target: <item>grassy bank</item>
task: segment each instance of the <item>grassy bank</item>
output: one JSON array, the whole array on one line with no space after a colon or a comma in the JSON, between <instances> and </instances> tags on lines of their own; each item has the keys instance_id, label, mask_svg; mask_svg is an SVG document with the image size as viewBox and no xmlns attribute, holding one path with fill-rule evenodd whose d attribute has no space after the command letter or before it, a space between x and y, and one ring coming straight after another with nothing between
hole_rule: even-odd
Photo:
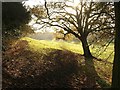
<instances>
[{"instance_id":1,"label":"grassy bank","mask_svg":"<svg viewBox=\"0 0 120 90\"><path fill-rule=\"evenodd\" d=\"M41 40L37 40L26 37L21 39L29 41L29 45L31 46L29 46L31 50L36 51L40 51L40 49L47 48L49 48L61 50L67 50L75 53L82 54L83 54L82 44L80 43L77 44L65 42L66 41L55 41ZM101 59L105 61L111 62L112 63L113 61L114 53L112 53L114 49L113 43L111 43L107 48L105 47L100 47L102 46L98 44L94 45L94 49L93 46L90 46L91 53L94 55L92 56L94 56Z\"/></svg>"},{"instance_id":2,"label":"grassy bank","mask_svg":"<svg viewBox=\"0 0 120 90\"><path fill-rule=\"evenodd\" d=\"M56 87L61 88L61 87L74 88L84 88L82 87L91 88L106 87L110 87L111 82L112 64L101 61L100 62L97 58L92 60L85 60L86 58L82 55L83 53L82 49L81 44L75 44L62 41L55 41L37 40L33 39L26 37L21 39L23 40L27 40L28 42L28 47L23 50L21 48L18 53L9 55L9 54L3 57L3 87L28 87L33 88L31 87L44 88ZM96 51L92 51L93 53Z\"/></svg>"}]
</instances>

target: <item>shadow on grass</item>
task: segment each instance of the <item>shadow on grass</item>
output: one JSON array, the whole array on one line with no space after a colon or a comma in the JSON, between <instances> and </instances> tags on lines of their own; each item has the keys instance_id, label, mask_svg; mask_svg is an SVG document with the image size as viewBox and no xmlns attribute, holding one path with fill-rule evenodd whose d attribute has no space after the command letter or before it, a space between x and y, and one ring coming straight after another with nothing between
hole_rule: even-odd
<instances>
[{"instance_id":1,"label":"shadow on grass","mask_svg":"<svg viewBox=\"0 0 120 90\"><path fill-rule=\"evenodd\" d=\"M85 71L86 77L85 86L88 88L93 88L100 87L101 88L110 87L110 85L103 79L99 76L95 68L94 62L94 58L85 58L85 69L86 73ZM96 59L95 58L95 60L96 60Z\"/></svg>"},{"instance_id":2,"label":"shadow on grass","mask_svg":"<svg viewBox=\"0 0 120 90\"><path fill-rule=\"evenodd\" d=\"M23 52L18 54L18 55L8 57L4 57L3 66L3 83L3 88L71 88L71 85L69 84L69 80L72 74L76 73L78 67L78 63L76 59L75 60L75 56L73 53L66 51L58 50L54 50L54 49L51 51L44 55L45 54L39 54L34 52L34 53L30 51L23 51Z\"/></svg>"},{"instance_id":3,"label":"shadow on grass","mask_svg":"<svg viewBox=\"0 0 120 90\"><path fill-rule=\"evenodd\" d=\"M18 54L14 56L3 57L3 80L3 88L76 88L78 89L83 87L88 88L96 88L97 86L96 81L100 87L107 87L108 85L104 80L100 78L95 69L93 59L84 58L84 56L65 50L47 49L43 51L45 52L43 53L42 51L41 53L29 51L30 50L25 50ZM83 66L78 63L78 59L81 60L83 59L85 61L85 65Z\"/></svg>"}]
</instances>

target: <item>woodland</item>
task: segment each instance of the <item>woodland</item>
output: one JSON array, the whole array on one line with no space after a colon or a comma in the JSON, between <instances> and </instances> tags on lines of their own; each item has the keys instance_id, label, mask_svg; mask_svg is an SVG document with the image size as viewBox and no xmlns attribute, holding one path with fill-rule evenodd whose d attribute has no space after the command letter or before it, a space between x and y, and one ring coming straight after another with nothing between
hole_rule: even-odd
<instances>
[{"instance_id":1,"label":"woodland","mask_svg":"<svg viewBox=\"0 0 120 90\"><path fill-rule=\"evenodd\" d=\"M60 88L67 88L80 90L85 89L96 89L100 88L111 89L115 89L120 90L120 41L119 43L120 35L120 2L94 2L91 0L88 2L85 0L76 2L71 2L70 0L66 0L63 2L49 2L49 0L43 0L44 3L39 2L37 5L29 6L31 5L26 3L30 1L16 2L2 2L2 86L3 90L7 90L9 88L15 89L20 88L21 90L25 89L40 89L47 88L51 89ZM36 39L29 35L33 35L37 37L39 36L43 37L42 39ZM51 34L52 36L52 40L49 40ZM43 34L47 32L49 34ZM48 38L47 40L43 38Z\"/></svg>"}]
</instances>

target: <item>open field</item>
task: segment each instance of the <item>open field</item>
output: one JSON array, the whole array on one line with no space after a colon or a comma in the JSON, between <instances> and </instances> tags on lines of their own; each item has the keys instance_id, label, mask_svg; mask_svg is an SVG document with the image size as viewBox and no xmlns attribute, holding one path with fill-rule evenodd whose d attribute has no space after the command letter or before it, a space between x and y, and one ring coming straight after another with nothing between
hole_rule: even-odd
<instances>
[{"instance_id":1,"label":"open field","mask_svg":"<svg viewBox=\"0 0 120 90\"><path fill-rule=\"evenodd\" d=\"M29 45L31 46L29 46L31 50L35 51L39 51L39 49L45 48L49 48L63 50L67 50L75 53L82 54L83 54L82 44L80 43L77 44L65 42L66 41L55 41L41 40L37 40L26 37L21 39L29 41ZM96 45L94 45L94 49L91 45L90 48L90 49L93 55L94 56L103 60L105 60L112 63L113 62L114 52L113 53L114 49L113 43L111 43L104 52L104 49L107 47L102 47L102 46L98 44Z\"/></svg>"}]
</instances>

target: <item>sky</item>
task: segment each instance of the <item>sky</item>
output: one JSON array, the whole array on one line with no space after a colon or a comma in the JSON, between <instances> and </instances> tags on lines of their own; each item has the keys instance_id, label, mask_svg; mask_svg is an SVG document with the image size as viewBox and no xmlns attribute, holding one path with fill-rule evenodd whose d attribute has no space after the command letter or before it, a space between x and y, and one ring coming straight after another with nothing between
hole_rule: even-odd
<instances>
[{"instance_id":1,"label":"sky","mask_svg":"<svg viewBox=\"0 0 120 90\"><path fill-rule=\"evenodd\" d=\"M37 5L41 4L39 3L44 4L44 0L29 0L25 1L27 6L28 5L30 5L28 6L33 7L33 5ZM64 2L66 0L47 0L47 2ZM71 2L75 5L77 5L80 0L68 0Z\"/></svg>"},{"instance_id":2,"label":"sky","mask_svg":"<svg viewBox=\"0 0 120 90\"><path fill-rule=\"evenodd\" d=\"M32 9L33 5L39 5L41 2L41 4L44 3L44 0L28 0L24 2L26 3L24 4L29 5Z\"/></svg>"},{"instance_id":3,"label":"sky","mask_svg":"<svg viewBox=\"0 0 120 90\"><path fill-rule=\"evenodd\" d=\"M44 4L44 0L28 0L24 2L26 3L25 4L30 6L31 8L35 5L37 5ZM36 29L40 27L40 25L34 24L34 26L33 24L34 22L34 20L30 20L32 21L28 24L31 25L33 25L33 26L33 28L34 28L36 33L39 32L41 31ZM71 2L67 3L70 5L77 6L77 5L79 1L80 0L69 0L72 2L70 3ZM65 0L48 0L46 1L51 2L55 1L56 2L58 1L61 2L59 1L63 2ZM53 32L54 31L53 28L49 28L48 27L49 31ZM65 8L68 10L66 11L74 12L69 9L69 8ZM47 29L46 27L45 29Z\"/></svg>"}]
</instances>

